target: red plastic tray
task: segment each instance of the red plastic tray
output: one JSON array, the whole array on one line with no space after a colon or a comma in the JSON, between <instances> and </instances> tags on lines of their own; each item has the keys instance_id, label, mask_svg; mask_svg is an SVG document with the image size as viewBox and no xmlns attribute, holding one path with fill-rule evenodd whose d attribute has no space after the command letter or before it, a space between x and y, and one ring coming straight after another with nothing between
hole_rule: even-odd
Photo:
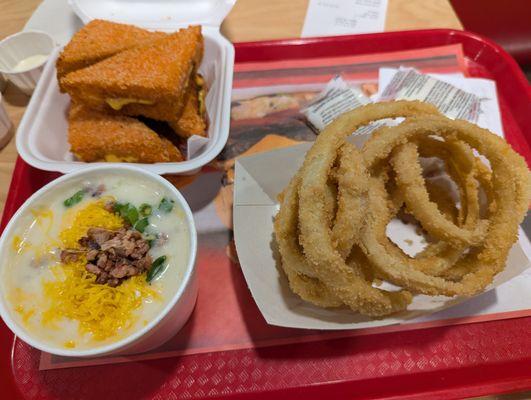
<instances>
[{"instance_id":1,"label":"red plastic tray","mask_svg":"<svg viewBox=\"0 0 531 400\"><path fill-rule=\"evenodd\" d=\"M254 398L259 399L303 397L309 399L325 397L357 399L380 398L396 399L441 398L458 398L531 389L531 317L346 338L294 345L219 352L124 364L36 372L37 364L17 378L25 381L25 392L21 394L15 381L12 353L20 344L0 320L0 398L153 399L206 398L228 397L242 399ZM449 30L424 30L326 38L304 39L236 44L236 63L262 61L365 54L462 43L470 75L490 78L497 82L505 134L509 142L530 162L531 156L527 139L531 131L531 89L515 61L498 46L478 36L465 32ZM1 225L2 229L16 210L29 195L59 175L34 169L19 159L16 165ZM27 383L36 373L38 377L28 388Z\"/></svg>"}]
</instances>

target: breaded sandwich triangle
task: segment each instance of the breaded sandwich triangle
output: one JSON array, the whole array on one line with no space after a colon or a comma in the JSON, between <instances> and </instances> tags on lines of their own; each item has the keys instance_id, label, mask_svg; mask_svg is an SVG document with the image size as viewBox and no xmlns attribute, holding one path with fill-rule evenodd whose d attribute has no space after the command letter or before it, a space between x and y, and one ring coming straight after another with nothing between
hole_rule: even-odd
<instances>
[{"instance_id":1,"label":"breaded sandwich triangle","mask_svg":"<svg viewBox=\"0 0 531 400\"><path fill-rule=\"evenodd\" d=\"M58 81L67 74L76 70L87 67L125 50L163 38L168 34L161 32L151 32L134 26L96 19L90 22L75 34L70 41L64 48L59 56L56 64Z\"/></svg>"},{"instance_id":2,"label":"breaded sandwich triangle","mask_svg":"<svg viewBox=\"0 0 531 400\"><path fill-rule=\"evenodd\" d=\"M161 162L174 162L183 161L183 157L178 148L166 138L160 136L141 121L131 117L116 115L111 115L90 109L81 105L73 103L69 112L69 122L68 137L72 153L81 160L87 162L105 161L150 163Z\"/></svg>"},{"instance_id":3,"label":"breaded sandwich triangle","mask_svg":"<svg viewBox=\"0 0 531 400\"><path fill-rule=\"evenodd\" d=\"M201 61L203 52L203 41L200 26L192 26L145 45L126 50L89 67L69 73L61 81L62 86L70 95L74 101L96 110L112 112L117 111L124 115L149 117L157 120L172 121L182 113L187 97L188 86Z\"/></svg>"}]
</instances>

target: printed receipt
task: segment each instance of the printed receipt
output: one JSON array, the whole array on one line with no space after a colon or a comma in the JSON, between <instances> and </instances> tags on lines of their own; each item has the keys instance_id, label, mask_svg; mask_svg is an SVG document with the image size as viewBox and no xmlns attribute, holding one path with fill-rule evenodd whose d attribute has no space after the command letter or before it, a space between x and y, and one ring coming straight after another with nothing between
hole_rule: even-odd
<instances>
[{"instance_id":1,"label":"printed receipt","mask_svg":"<svg viewBox=\"0 0 531 400\"><path fill-rule=\"evenodd\" d=\"M387 0L309 0L308 7L301 35L301 37L324 36L342 35L351 34L377 32L383 31L385 22L387 7Z\"/></svg>"}]
</instances>

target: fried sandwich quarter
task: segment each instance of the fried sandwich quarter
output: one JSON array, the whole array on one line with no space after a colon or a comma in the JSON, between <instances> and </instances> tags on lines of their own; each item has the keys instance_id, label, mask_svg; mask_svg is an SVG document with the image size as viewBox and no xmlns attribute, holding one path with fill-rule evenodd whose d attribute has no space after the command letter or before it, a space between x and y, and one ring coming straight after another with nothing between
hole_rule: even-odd
<instances>
[{"instance_id":1,"label":"fried sandwich quarter","mask_svg":"<svg viewBox=\"0 0 531 400\"><path fill-rule=\"evenodd\" d=\"M73 103L70 108L68 137L72 153L81 160L87 162L105 161L149 163L162 162L178 162L184 159L178 148L169 140L160 136L154 131L135 118L125 116L113 115L90 109L82 105Z\"/></svg>"},{"instance_id":2,"label":"fried sandwich quarter","mask_svg":"<svg viewBox=\"0 0 531 400\"><path fill-rule=\"evenodd\" d=\"M186 139L194 135L206 137L206 130L207 126L206 121L205 98L205 86L203 78L198 73L190 84L184 109L180 117L168 122L173 131L179 136Z\"/></svg>"},{"instance_id":3,"label":"fried sandwich quarter","mask_svg":"<svg viewBox=\"0 0 531 400\"><path fill-rule=\"evenodd\" d=\"M202 59L204 45L200 26L191 26L153 42L124 51L91 66L69 73L60 82L65 91L69 93L74 102L105 112L117 112L123 115L141 116L164 121L171 121L181 116L187 99L188 86Z\"/></svg>"},{"instance_id":4,"label":"fried sandwich quarter","mask_svg":"<svg viewBox=\"0 0 531 400\"><path fill-rule=\"evenodd\" d=\"M56 61L57 77L59 82L68 73L87 67L112 56L120 52L164 38L167 34L160 32L151 32L134 26L96 19L90 22L75 34L70 41L64 48Z\"/></svg>"}]
</instances>

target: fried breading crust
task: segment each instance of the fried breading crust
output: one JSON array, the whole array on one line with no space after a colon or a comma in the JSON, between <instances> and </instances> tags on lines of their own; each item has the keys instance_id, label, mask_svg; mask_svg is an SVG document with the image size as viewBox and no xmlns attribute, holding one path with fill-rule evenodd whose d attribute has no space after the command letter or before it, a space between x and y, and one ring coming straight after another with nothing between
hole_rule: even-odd
<instances>
[{"instance_id":1,"label":"fried breading crust","mask_svg":"<svg viewBox=\"0 0 531 400\"><path fill-rule=\"evenodd\" d=\"M179 148L174 145L171 141L164 137L160 137L161 140L164 146L168 153L169 161L172 162L177 162L184 161L184 157Z\"/></svg>"},{"instance_id":2,"label":"fried breading crust","mask_svg":"<svg viewBox=\"0 0 531 400\"><path fill-rule=\"evenodd\" d=\"M125 50L164 38L168 34L161 32L151 32L134 26L96 19L90 22L75 34L59 55L56 64L58 81L67 74L76 70L87 67L98 62Z\"/></svg>"},{"instance_id":3,"label":"fried breading crust","mask_svg":"<svg viewBox=\"0 0 531 400\"><path fill-rule=\"evenodd\" d=\"M121 161L145 163L168 162L182 161L183 157L178 148L168 140L160 137L143 123L131 117L111 115L92 110L79 104L72 104L69 114L69 129L68 134L72 152L80 159L85 162L106 161Z\"/></svg>"},{"instance_id":4,"label":"fried breading crust","mask_svg":"<svg viewBox=\"0 0 531 400\"><path fill-rule=\"evenodd\" d=\"M200 110L200 104L199 97L204 95L199 88L195 84L191 84L189 90L186 103L181 117L168 123L177 135L183 138L188 138L194 135L206 137L206 121Z\"/></svg>"},{"instance_id":5,"label":"fried breading crust","mask_svg":"<svg viewBox=\"0 0 531 400\"><path fill-rule=\"evenodd\" d=\"M107 99L135 99L152 102L152 104L144 104L134 103L125 105L119 111L120 115L143 116L157 120L170 121L181 115L184 108L190 78L201 61L203 52L203 40L200 26L191 26L151 43L124 51L89 67L69 73L62 80L63 87L76 102L101 111L113 112L107 103Z\"/></svg>"}]
</instances>

